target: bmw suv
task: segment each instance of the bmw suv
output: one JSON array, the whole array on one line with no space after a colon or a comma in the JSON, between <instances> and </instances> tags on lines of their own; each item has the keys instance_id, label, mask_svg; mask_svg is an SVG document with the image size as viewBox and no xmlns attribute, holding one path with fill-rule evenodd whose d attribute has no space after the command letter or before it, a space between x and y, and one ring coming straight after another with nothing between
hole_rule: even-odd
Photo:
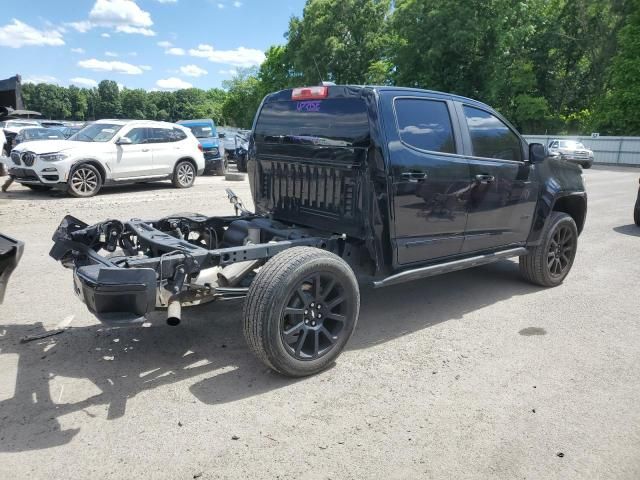
<instances>
[{"instance_id":1,"label":"bmw suv","mask_svg":"<svg viewBox=\"0 0 640 480\"><path fill-rule=\"evenodd\" d=\"M169 179L177 189L192 187L196 176L204 172L205 162L201 145L189 129L172 123L150 121L100 120L87 126L66 140L56 140L21 143L11 151L9 174L15 181L35 190L42 191L54 188L64 190L74 197L90 197L98 193L103 185L134 183Z\"/></svg>"}]
</instances>

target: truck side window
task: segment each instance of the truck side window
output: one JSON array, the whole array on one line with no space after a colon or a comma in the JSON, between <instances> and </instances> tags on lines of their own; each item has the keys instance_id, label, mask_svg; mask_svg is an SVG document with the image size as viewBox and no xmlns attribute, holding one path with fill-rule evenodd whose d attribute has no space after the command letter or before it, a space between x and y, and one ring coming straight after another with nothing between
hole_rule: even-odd
<instances>
[{"instance_id":1,"label":"truck side window","mask_svg":"<svg viewBox=\"0 0 640 480\"><path fill-rule=\"evenodd\" d=\"M454 138L449 112L445 102L424 99L406 98L398 98L395 102L395 107L398 130L401 140L408 145L423 150L447 153L456 153Z\"/></svg>"},{"instance_id":2,"label":"truck side window","mask_svg":"<svg viewBox=\"0 0 640 480\"><path fill-rule=\"evenodd\" d=\"M464 111L471 139L473 150L473 155L479 157L492 158L508 160L522 161L522 145L518 136L506 125L501 120L489 113L472 107L464 106Z\"/></svg>"}]
</instances>

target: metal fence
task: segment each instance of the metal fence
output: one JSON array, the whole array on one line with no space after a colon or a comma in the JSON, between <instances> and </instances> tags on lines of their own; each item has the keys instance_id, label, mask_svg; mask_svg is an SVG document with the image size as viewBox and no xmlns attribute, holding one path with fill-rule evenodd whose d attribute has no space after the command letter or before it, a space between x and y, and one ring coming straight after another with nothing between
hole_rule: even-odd
<instances>
[{"instance_id":1,"label":"metal fence","mask_svg":"<svg viewBox=\"0 0 640 480\"><path fill-rule=\"evenodd\" d=\"M624 137L602 136L595 137L587 136L558 136L536 135L524 135L524 138L531 143L535 142L547 145L552 139L578 140L594 152L594 163L599 164L606 164L636 166L640 167L640 137Z\"/></svg>"}]
</instances>

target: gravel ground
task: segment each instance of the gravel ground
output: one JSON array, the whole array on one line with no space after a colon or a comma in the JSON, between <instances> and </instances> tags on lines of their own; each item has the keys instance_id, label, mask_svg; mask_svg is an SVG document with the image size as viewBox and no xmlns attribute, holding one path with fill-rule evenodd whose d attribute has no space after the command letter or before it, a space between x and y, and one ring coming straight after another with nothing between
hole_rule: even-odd
<instances>
[{"instance_id":1,"label":"gravel ground","mask_svg":"<svg viewBox=\"0 0 640 480\"><path fill-rule=\"evenodd\" d=\"M198 178L195 188L175 191L168 183L111 189L88 201L31 192L18 185L0 197L0 230L27 242L25 254L11 281L0 315L0 479L165 478L174 479L213 478L362 478L640 479L640 336L638 295L640 230L631 224L639 170L595 168L586 172L590 209L575 265L564 285L548 291L520 281L516 262L509 261L375 291L363 290L361 316L354 337L333 368L315 377L295 381L273 374L251 355L242 339L240 303L203 306L186 311L180 327L168 327L158 316L147 328L104 329L72 293L71 273L48 257L51 234L64 214L72 214L90 223L108 218L155 217L186 210L212 214L231 214L223 189L230 185L250 205L248 184L211 177ZM71 329L57 336L21 345L19 338L54 328L71 321Z\"/></svg>"}]
</instances>

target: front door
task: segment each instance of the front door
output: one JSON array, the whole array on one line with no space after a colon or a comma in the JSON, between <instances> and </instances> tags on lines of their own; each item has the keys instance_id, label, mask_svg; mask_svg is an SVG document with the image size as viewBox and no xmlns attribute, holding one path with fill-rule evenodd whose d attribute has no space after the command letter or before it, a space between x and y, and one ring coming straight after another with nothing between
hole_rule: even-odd
<instances>
[{"instance_id":1,"label":"front door","mask_svg":"<svg viewBox=\"0 0 640 480\"><path fill-rule=\"evenodd\" d=\"M467 216L467 203L469 188L469 168L467 159L457 153L462 149L457 123L452 122L453 104L435 97L397 97L392 100L396 124L387 128L391 167L393 197L392 201L395 229L394 244L397 264L402 265L422 262L458 254L462 247Z\"/></svg>"},{"instance_id":2,"label":"front door","mask_svg":"<svg viewBox=\"0 0 640 480\"><path fill-rule=\"evenodd\" d=\"M528 235L536 202L538 186L536 182L531 180L532 165L524 159L525 142L504 122L491 112L473 106L457 104L457 108L463 121L463 137L469 161L471 181L473 185L470 191L467 224L462 252L467 253L478 252L516 245L525 242Z\"/></svg>"},{"instance_id":3,"label":"front door","mask_svg":"<svg viewBox=\"0 0 640 480\"><path fill-rule=\"evenodd\" d=\"M116 144L116 153L115 164L112 166L113 178L117 180L122 179L140 177L152 175L152 152L149 144L147 142L147 128L139 127L135 127L121 135L131 140L131 144Z\"/></svg>"}]
</instances>

